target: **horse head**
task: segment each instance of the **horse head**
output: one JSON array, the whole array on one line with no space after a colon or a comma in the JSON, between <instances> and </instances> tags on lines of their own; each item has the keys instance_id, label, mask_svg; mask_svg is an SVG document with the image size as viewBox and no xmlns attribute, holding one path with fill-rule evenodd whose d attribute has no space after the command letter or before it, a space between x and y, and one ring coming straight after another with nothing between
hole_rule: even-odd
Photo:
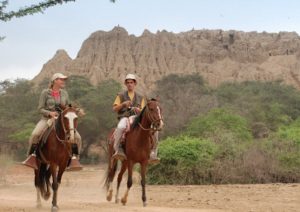
<instances>
[{"instance_id":1,"label":"horse head","mask_svg":"<svg viewBox=\"0 0 300 212\"><path fill-rule=\"evenodd\" d=\"M163 121L162 114L162 110L159 104L158 100L154 99L152 99L147 101L146 110L147 116L149 120L151 123L151 127L153 130L158 131L162 130L164 124Z\"/></svg>"},{"instance_id":2,"label":"horse head","mask_svg":"<svg viewBox=\"0 0 300 212\"><path fill-rule=\"evenodd\" d=\"M69 142L74 143L75 136L75 132L77 128L78 124L78 112L77 108L73 107L71 106L73 105L69 105L61 108L63 109L63 110L61 114L61 119L63 127Z\"/></svg>"}]
</instances>

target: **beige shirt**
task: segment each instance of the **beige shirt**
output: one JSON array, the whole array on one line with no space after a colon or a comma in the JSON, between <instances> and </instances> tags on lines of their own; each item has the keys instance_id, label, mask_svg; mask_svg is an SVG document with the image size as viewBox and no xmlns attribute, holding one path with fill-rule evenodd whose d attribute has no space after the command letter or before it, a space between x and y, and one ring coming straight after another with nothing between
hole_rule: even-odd
<instances>
[{"instance_id":1,"label":"beige shirt","mask_svg":"<svg viewBox=\"0 0 300 212\"><path fill-rule=\"evenodd\" d=\"M49 118L50 111L51 112L55 111L56 102L54 98L51 94L52 90L50 89L44 89L41 94L40 97L38 107L38 111L42 114L43 118ZM60 92L60 104L63 105L67 105L70 103L68 94L66 90L61 89Z\"/></svg>"}]
</instances>

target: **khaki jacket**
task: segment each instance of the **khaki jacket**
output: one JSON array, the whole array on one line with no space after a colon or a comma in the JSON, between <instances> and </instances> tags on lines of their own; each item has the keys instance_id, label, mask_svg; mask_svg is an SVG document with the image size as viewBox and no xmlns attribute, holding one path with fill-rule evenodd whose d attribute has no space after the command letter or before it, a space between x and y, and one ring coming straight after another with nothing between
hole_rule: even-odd
<instances>
[{"instance_id":1,"label":"khaki jacket","mask_svg":"<svg viewBox=\"0 0 300 212\"><path fill-rule=\"evenodd\" d=\"M41 115L42 113L42 117L48 119L49 117L49 113L55 111L55 107L57 104L66 105L70 104L69 96L67 92L68 91L66 91L62 89L60 91L60 102L56 102L54 98L51 95L51 89L44 89L41 94L40 97L38 106L38 110Z\"/></svg>"}]
</instances>

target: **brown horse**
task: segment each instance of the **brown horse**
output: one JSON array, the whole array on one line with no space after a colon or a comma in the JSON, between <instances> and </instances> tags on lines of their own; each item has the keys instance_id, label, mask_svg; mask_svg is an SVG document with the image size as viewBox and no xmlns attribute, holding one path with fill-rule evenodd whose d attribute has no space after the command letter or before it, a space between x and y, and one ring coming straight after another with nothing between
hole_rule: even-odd
<instances>
[{"instance_id":1,"label":"brown horse","mask_svg":"<svg viewBox=\"0 0 300 212\"><path fill-rule=\"evenodd\" d=\"M59 185L63 174L71 158L71 145L74 141L74 134L76 133L77 123L77 113L75 108L70 105L69 107L61 107L62 110L52 127L49 135L45 142L41 141L37 149L37 156L39 157L38 164L38 170L35 170L35 186L37 190L37 207L41 207L41 196L46 200L48 200L51 194L49 189L50 185L50 178L52 175L52 186L53 192L52 207L52 211L58 211L57 200L57 193Z\"/></svg>"},{"instance_id":2,"label":"brown horse","mask_svg":"<svg viewBox=\"0 0 300 212\"><path fill-rule=\"evenodd\" d=\"M136 163L140 164L142 192L142 197L143 205L146 206L146 193L145 189L146 179L146 174L148 163L150 153L153 142L152 137L155 132L161 130L163 126L161 111L158 101L152 98L141 112L136 118L132 126L130 131L126 134L125 143L125 152L128 160L122 161L121 169L118 175L117 184L117 190L115 198L116 203L120 202L118 198L119 193L119 189L123 174L128 169L127 191L121 200L124 206L127 202L127 198L132 184L132 180L133 168ZM111 201L113 192L112 185L113 180L117 169L117 160L111 158L114 153L112 136L110 136L109 143L109 149L108 154L109 158L109 162L106 181L107 195L107 200Z\"/></svg>"}]
</instances>

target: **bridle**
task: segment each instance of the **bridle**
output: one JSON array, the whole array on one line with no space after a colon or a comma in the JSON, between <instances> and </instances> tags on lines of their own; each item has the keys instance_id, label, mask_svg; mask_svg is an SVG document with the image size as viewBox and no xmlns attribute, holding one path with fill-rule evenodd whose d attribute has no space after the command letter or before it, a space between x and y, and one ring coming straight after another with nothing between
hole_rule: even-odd
<instances>
[{"instance_id":1,"label":"bridle","mask_svg":"<svg viewBox=\"0 0 300 212\"><path fill-rule=\"evenodd\" d=\"M55 133L57 140L64 144L65 146L65 142L66 143L68 139L66 139L70 136L69 132L72 130L74 130L74 132L76 132L76 128L74 127L75 128L70 128L69 131L67 130L66 129L64 122L63 118L64 119L63 113L64 115L65 111L69 109L69 107L68 107L63 110L60 109L59 114L60 112L60 120L56 120L59 121L60 121L65 135L66 135L64 140L60 138L59 137L57 133L56 124L57 123L54 123L54 127Z\"/></svg>"},{"instance_id":2,"label":"bridle","mask_svg":"<svg viewBox=\"0 0 300 212\"><path fill-rule=\"evenodd\" d=\"M145 107L145 111L144 112L146 116L147 114L147 117L150 121L151 123L150 128L147 128L143 127L141 123L139 122L138 124L141 129L145 131L150 131L154 132L162 130L155 127L154 126L155 123L160 122L164 119L161 118L157 119L155 119L151 113L149 108L147 104Z\"/></svg>"}]
</instances>

